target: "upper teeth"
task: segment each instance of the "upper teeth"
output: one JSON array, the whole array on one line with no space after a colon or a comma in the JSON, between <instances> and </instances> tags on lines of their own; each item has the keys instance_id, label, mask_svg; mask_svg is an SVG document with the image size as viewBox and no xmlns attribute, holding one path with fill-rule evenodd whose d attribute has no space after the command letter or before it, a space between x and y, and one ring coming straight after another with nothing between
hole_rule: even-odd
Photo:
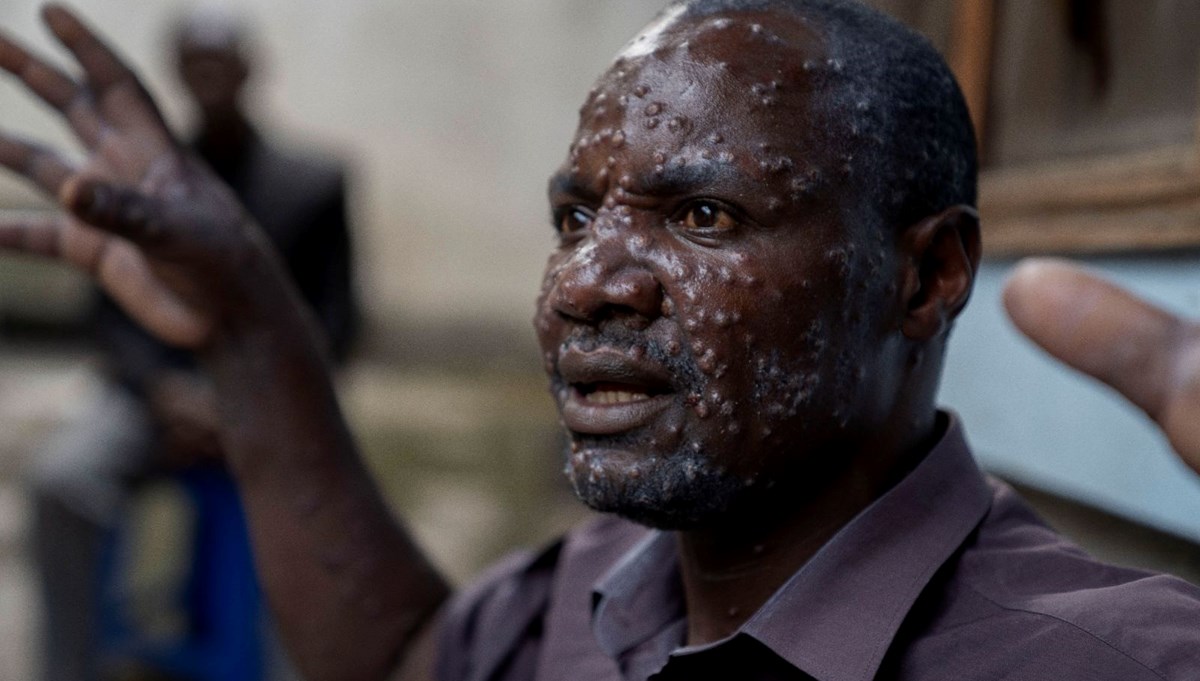
<instances>
[{"instance_id":1,"label":"upper teeth","mask_svg":"<svg viewBox=\"0 0 1200 681\"><path fill-rule=\"evenodd\" d=\"M612 391L595 391L588 395L589 401L602 404L614 404L640 401L648 399L648 395L640 392Z\"/></svg>"}]
</instances>

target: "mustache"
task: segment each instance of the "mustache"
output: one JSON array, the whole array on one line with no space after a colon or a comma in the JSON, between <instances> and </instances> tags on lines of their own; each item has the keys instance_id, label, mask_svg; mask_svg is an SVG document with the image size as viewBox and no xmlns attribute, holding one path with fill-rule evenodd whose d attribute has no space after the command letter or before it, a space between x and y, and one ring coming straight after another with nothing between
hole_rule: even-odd
<instances>
[{"instance_id":1,"label":"mustache","mask_svg":"<svg viewBox=\"0 0 1200 681\"><path fill-rule=\"evenodd\" d=\"M673 387L677 390L699 392L707 381L707 377L700 371L690 347L683 340L664 341L644 331L633 329L621 323L612 323L593 327L574 327L560 345L560 352L572 349L586 352L601 348L610 348L629 353L641 352L649 360L666 368L671 375Z\"/></svg>"}]
</instances>

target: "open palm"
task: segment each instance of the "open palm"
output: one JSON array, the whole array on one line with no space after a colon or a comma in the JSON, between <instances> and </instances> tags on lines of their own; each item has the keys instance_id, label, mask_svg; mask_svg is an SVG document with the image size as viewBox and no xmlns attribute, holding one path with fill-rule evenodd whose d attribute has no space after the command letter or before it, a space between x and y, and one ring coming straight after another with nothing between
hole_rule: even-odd
<instances>
[{"instance_id":1,"label":"open palm","mask_svg":"<svg viewBox=\"0 0 1200 681\"><path fill-rule=\"evenodd\" d=\"M184 151L172 136L156 106L133 72L71 12L60 6L47 6L42 16L53 35L71 52L83 72L79 82L0 33L0 67L22 81L29 91L59 112L87 153L82 161L75 164L57 151L0 130L0 164L22 176L61 205L61 212L51 215L0 215L0 248L59 259L88 272L129 315L166 343L196 349L206 345L225 311L237 302L237 280L249 270L270 266L269 249L230 191L201 163Z\"/></svg>"}]
</instances>

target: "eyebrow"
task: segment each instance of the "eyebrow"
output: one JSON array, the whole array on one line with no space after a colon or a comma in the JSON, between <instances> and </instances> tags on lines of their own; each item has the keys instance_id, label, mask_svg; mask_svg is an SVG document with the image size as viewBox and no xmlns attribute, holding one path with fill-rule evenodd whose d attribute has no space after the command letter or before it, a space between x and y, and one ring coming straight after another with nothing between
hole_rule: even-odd
<instances>
[{"instance_id":1,"label":"eyebrow","mask_svg":"<svg viewBox=\"0 0 1200 681\"><path fill-rule=\"evenodd\" d=\"M549 181L548 192L551 197L560 196L570 196L593 201L599 201L602 196L590 186L584 183L577 175L561 171L554 174Z\"/></svg>"},{"instance_id":2,"label":"eyebrow","mask_svg":"<svg viewBox=\"0 0 1200 681\"><path fill-rule=\"evenodd\" d=\"M649 196L667 196L693 193L718 184L729 186L743 183L746 179L733 162L706 159L681 165L669 163L663 165L661 171L640 174L635 177L630 193ZM549 184L550 196L571 196L598 201L603 197L592 185L578 176L567 172L560 172L551 177Z\"/></svg>"},{"instance_id":3,"label":"eyebrow","mask_svg":"<svg viewBox=\"0 0 1200 681\"><path fill-rule=\"evenodd\" d=\"M741 174L733 163L714 160L703 160L679 166L674 163L664 164L661 171L635 178L635 192L650 195L674 195L692 193L715 184L728 184L741 179Z\"/></svg>"}]
</instances>

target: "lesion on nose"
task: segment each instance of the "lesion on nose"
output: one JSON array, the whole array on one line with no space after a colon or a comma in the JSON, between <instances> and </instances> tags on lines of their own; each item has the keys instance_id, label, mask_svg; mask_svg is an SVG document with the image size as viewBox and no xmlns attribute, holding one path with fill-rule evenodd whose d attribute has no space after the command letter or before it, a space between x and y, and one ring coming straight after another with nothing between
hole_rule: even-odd
<instances>
[{"instance_id":1,"label":"lesion on nose","mask_svg":"<svg viewBox=\"0 0 1200 681\"><path fill-rule=\"evenodd\" d=\"M651 322L661 315L663 295L661 283L648 266L639 262L624 262L608 263L598 260L565 267L554 288L552 299L555 310L562 315L577 321L592 323L615 317L632 317Z\"/></svg>"}]
</instances>

